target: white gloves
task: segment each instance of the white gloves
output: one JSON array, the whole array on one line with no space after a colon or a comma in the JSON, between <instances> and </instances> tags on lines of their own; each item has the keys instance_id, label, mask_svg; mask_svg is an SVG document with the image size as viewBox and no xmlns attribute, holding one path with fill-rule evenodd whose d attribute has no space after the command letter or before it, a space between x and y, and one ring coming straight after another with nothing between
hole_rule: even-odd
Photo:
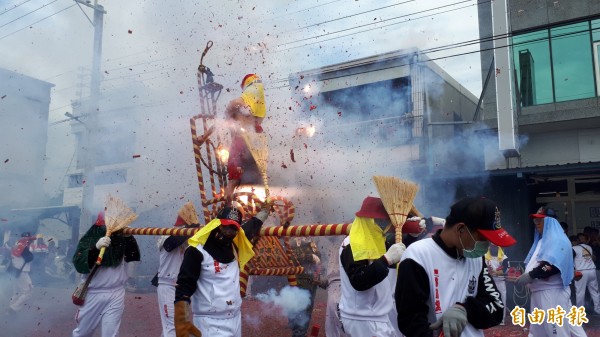
<instances>
[{"instance_id":1,"label":"white gloves","mask_svg":"<svg viewBox=\"0 0 600 337\"><path fill-rule=\"evenodd\" d=\"M392 245L384 255L388 263L388 265L392 265L397 263L401 261L400 260L403 254L406 249L405 245L402 243L397 243Z\"/></svg>"},{"instance_id":2,"label":"white gloves","mask_svg":"<svg viewBox=\"0 0 600 337\"><path fill-rule=\"evenodd\" d=\"M107 247L111 244L111 240L110 237L106 237L106 236L99 239L96 244L96 248L99 250L103 247Z\"/></svg>"},{"instance_id":3,"label":"white gloves","mask_svg":"<svg viewBox=\"0 0 600 337\"><path fill-rule=\"evenodd\" d=\"M273 204L273 203L268 197L263 204L261 209L255 216L256 218L260 220L264 223L268 217L269 215L270 210Z\"/></svg>"},{"instance_id":4,"label":"white gloves","mask_svg":"<svg viewBox=\"0 0 600 337\"><path fill-rule=\"evenodd\" d=\"M416 222L418 221L419 223L420 232L418 233L408 233L413 237L419 237L425 230L426 232L426 220L421 218L417 216L415 216L408 218L407 221Z\"/></svg>"},{"instance_id":5,"label":"white gloves","mask_svg":"<svg viewBox=\"0 0 600 337\"><path fill-rule=\"evenodd\" d=\"M264 223L268 217L269 215L269 210L267 209L261 209L255 216L256 218L260 220Z\"/></svg>"},{"instance_id":6,"label":"white gloves","mask_svg":"<svg viewBox=\"0 0 600 337\"><path fill-rule=\"evenodd\" d=\"M454 304L442 314L442 316L434 323L430 325L430 329L438 329L442 326L444 337L459 337L464 329L467 323L467 313L464 307L458 304Z\"/></svg>"},{"instance_id":7,"label":"white gloves","mask_svg":"<svg viewBox=\"0 0 600 337\"><path fill-rule=\"evenodd\" d=\"M440 226L444 227L446 222L447 221L443 218L436 217L432 216L431 218L434 226Z\"/></svg>"}]
</instances>

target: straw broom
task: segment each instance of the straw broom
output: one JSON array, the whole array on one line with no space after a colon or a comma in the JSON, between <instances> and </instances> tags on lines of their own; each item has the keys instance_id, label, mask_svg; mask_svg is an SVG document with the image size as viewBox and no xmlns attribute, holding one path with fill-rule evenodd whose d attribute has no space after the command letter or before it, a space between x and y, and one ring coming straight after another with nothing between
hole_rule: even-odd
<instances>
[{"instance_id":1,"label":"straw broom","mask_svg":"<svg viewBox=\"0 0 600 337\"><path fill-rule=\"evenodd\" d=\"M381 199L395 229L396 243L402 242L402 227L409 213L413 207L413 202L416 196L418 189L418 185L412 182L393 177L383 176L374 176L373 178Z\"/></svg>"},{"instance_id":2,"label":"straw broom","mask_svg":"<svg viewBox=\"0 0 600 337\"><path fill-rule=\"evenodd\" d=\"M113 233L125 228L138 217L138 216L119 199L110 195L108 195L105 208L105 216L106 236L109 237ZM102 247L99 253L99 255L89 275L83 284L78 285L72 296L73 303L80 306L84 304L90 282L100 267L106 247Z\"/></svg>"},{"instance_id":3,"label":"straw broom","mask_svg":"<svg viewBox=\"0 0 600 337\"><path fill-rule=\"evenodd\" d=\"M190 200L185 204L184 204L178 212L178 216L182 218L187 225L195 224L199 224L199 219L197 213L193 204Z\"/></svg>"},{"instance_id":4,"label":"straw broom","mask_svg":"<svg viewBox=\"0 0 600 337\"><path fill-rule=\"evenodd\" d=\"M109 194L107 198L105 212L106 237L110 237L114 233L127 227L129 224L137 219L137 215L120 199ZM99 254L96 264L100 266L105 252L105 247L102 247Z\"/></svg>"},{"instance_id":5,"label":"straw broom","mask_svg":"<svg viewBox=\"0 0 600 337\"><path fill-rule=\"evenodd\" d=\"M269 196L269 191L268 182L267 171L268 149L267 138L266 134L262 133L252 133L252 137L249 132L242 132L241 134L257 165L262 177L265 189L265 194L267 199Z\"/></svg>"}]
</instances>

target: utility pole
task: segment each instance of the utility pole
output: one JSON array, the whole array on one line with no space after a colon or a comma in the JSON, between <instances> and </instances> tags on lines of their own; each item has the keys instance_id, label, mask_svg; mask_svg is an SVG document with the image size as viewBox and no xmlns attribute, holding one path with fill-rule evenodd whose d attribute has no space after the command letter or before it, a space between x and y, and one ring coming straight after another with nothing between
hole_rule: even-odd
<instances>
[{"instance_id":1,"label":"utility pole","mask_svg":"<svg viewBox=\"0 0 600 337\"><path fill-rule=\"evenodd\" d=\"M94 11L93 22L91 22L94 28L93 59L92 64L91 75L90 94L87 107L88 114L87 119L86 133L83 158L84 160L84 171L82 181L82 197L79 227L80 233L84 233L90 225L90 220L92 217L92 210L94 199L95 175L96 158L97 150L96 151L97 133L99 132L98 121L101 75L102 34L103 32L103 17L105 13L103 6L98 4L98 0L94 0L94 5L89 4L92 1L73 0L77 3L92 8Z\"/></svg>"}]
</instances>

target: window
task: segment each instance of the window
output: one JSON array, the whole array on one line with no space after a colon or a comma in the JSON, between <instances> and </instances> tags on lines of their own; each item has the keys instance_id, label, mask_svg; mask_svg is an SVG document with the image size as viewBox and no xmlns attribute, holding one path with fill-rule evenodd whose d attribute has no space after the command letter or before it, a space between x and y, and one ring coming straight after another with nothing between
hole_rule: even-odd
<instances>
[{"instance_id":1,"label":"window","mask_svg":"<svg viewBox=\"0 0 600 337\"><path fill-rule=\"evenodd\" d=\"M82 187L83 175L84 174L73 174L68 176L68 188L73 188Z\"/></svg>"},{"instance_id":2,"label":"window","mask_svg":"<svg viewBox=\"0 0 600 337\"><path fill-rule=\"evenodd\" d=\"M391 80L383 81L321 93L322 98L325 104L335 108L338 113L335 117L332 125L340 136L345 136L349 139L365 138L374 140L385 145L392 146L405 143L412 138L412 128L413 122L412 111L411 85L409 76Z\"/></svg>"},{"instance_id":3,"label":"window","mask_svg":"<svg viewBox=\"0 0 600 337\"><path fill-rule=\"evenodd\" d=\"M516 36L513 39L513 56L517 73L517 80L522 107L549 103L553 103L552 71L551 73L550 51L547 30L535 32Z\"/></svg>"},{"instance_id":4,"label":"window","mask_svg":"<svg viewBox=\"0 0 600 337\"><path fill-rule=\"evenodd\" d=\"M127 170L123 169L116 170L101 172L97 172L95 178L95 185L102 185L120 183L125 183L126 181Z\"/></svg>"},{"instance_id":5,"label":"window","mask_svg":"<svg viewBox=\"0 0 600 337\"><path fill-rule=\"evenodd\" d=\"M550 29L551 42L552 48L552 63L554 71L554 76L555 98L556 102L595 97L595 91L590 35L589 22L584 22Z\"/></svg>"},{"instance_id":6,"label":"window","mask_svg":"<svg viewBox=\"0 0 600 337\"><path fill-rule=\"evenodd\" d=\"M591 43L592 39L600 42L600 20L593 20L517 35L512 38L513 50L513 61L515 65L520 103L522 107L596 97L597 91L600 95L600 89L596 90L596 82L600 72L598 52L600 47Z\"/></svg>"}]
</instances>

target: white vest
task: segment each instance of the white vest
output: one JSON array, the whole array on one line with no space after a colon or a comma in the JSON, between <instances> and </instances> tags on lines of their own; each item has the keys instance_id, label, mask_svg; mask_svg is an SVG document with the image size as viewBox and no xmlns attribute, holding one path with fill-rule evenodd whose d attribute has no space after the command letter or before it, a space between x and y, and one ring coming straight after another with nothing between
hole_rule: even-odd
<instances>
[{"instance_id":1,"label":"white vest","mask_svg":"<svg viewBox=\"0 0 600 337\"><path fill-rule=\"evenodd\" d=\"M221 263L213 259L211 255L203 249L203 245L199 245L195 248L203 255L200 276L197 282L197 289L194 293L191 301L192 311L195 316L209 316L215 318L232 318L241 313L241 301L239 277L239 265L236 257L231 263Z\"/></svg>"},{"instance_id":2,"label":"white vest","mask_svg":"<svg viewBox=\"0 0 600 337\"><path fill-rule=\"evenodd\" d=\"M89 285L88 292L92 293L95 292L111 292L117 290L115 289L123 288L128 279L127 264L123 259L119 265L115 267L106 267L100 266ZM87 279L90 274L85 274L83 279Z\"/></svg>"},{"instance_id":3,"label":"white vest","mask_svg":"<svg viewBox=\"0 0 600 337\"><path fill-rule=\"evenodd\" d=\"M466 258L458 260L450 256L431 238L427 238L416 242L410 245L403 255L402 260L411 259L423 267L428 276L430 292L428 321L432 323L441 317L444 311L449 308L457 302L461 303L465 301L468 296L477 296L478 280L483 267L483 262L481 258ZM475 328L468 322L460 337L484 337L483 331Z\"/></svg>"},{"instance_id":4,"label":"white vest","mask_svg":"<svg viewBox=\"0 0 600 337\"><path fill-rule=\"evenodd\" d=\"M595 270L596 268L594 263L592 259L592 248L586 244L580 244L572 247L576 253L574 261L576 271L577 270Z\"/></svg>"},{"instance_id":5,"label":"white vest","mask_svg":"<svg viewBox=\"0 0 600 337\"><path fill-rule=\"evenodd\" d=\"M371 288L363 291L358 291L353 288L343 267L341 267L341 260L340 258L343 248L351 242L348 236L343 242L338 254L340 263L341 296L339 304L340 314L342 318L365 321L384 322L389 322L389 314L394 308L392 291L389 279L390 276Z\"/></svg>"},{"instance_id":6,"label":"white vest","mask_svg":"<svg viewBox=\"0 0 600 337\"><path fill-rule=\"evenodd\" d=\"M160 245L159 262L158 279L159 284L166 284L175 285L181 265L183 260L186 244L182 244L170 252L167 252L162 246L162 244L168 236L166 236L159 241Z\"/></svg>"}]
</instances>

